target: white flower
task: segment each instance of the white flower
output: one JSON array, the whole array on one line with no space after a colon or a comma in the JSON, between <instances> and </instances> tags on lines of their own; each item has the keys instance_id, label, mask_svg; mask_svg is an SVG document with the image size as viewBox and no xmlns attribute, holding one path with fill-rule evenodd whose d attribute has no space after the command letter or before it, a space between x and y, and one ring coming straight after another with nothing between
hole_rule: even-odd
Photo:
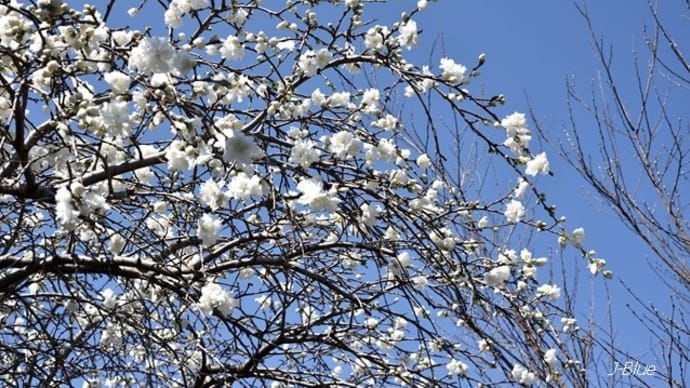
<instances>
[{"instance_id":1,"label":"white flower","mask_svg":"<svg viewBox=\"0 0 690 388\"><path fill-rule=\"evenodd\" d=\"M324 106L327 101L325 95L321 92L319 88L316 88L312 93L310 97L313 104L319 107Z\"/></svg>"},{"instance_id":2,"label":"white flower","mask_svg":"<svg viewBox=\"0 0 690 388\"><path fill-rule=\"evenodd\" d=\"M364 325L369 329L373 329L377 326L379 322L376 318L372 317L370 317L365 320Z\"/></svg>"},{"instance_id":3,"label":"white flower","mask_svg":"<svg viewBox=\"0 0 690 388\"><path fill-rule=\"evenodd\" d=\"M224 58L232 60L241 60L244 56L244 48L240 41L236 36L230 35L225 40L223 44L219 49L220 55Z\"/></svg>"},{"instance_id":4,"label":"white flower","mask_svg":"<svg viewBox=\"0 0 690 388\"><path fill-rule=\"evenodd\" d=\"M130 128L129 111L126 101L112 101L104 104L100 110L101 119L106 130L112 137L120 136L125 137L129 135Z\"/></svg>"},{"instance_id":5,"label":"white flower","mask_svg":"<svg viewBox=\"0 0 690 388\"><path fill-rule=\"evenodd\" d=\"M431 163L430 159L426 153L419 155L417 159L416 158L416 163L419 167L423 169L427 169L430 165Z\"/></svg>"},{"instance_id":6,"label":"white flower","mask_svg":"<svg viewBox=\"0 0 690 388\"><path fill-rule=\"evenodd\" d=\"M421 289L425 288L428 284L428 279L427 277L423 275L419 275L419 276L414 277L411 279L415 286Z\"/></svg>"},{"instance_id":7,"label":"white flower","mask_svg":"<svg viewBox=\"0 0 690 388\"><path fill-rule=\"evenodd\" d=\"M395 258L391 261L388 267L389 271L394 275L399 276L404 272L405 268L409 267L411 263L410 256L408 252L402 252Z\"/></svg>"},{"instance_id":8,"label":"white flower","mask_svg":"<svg viewBox=\"0 0 690 388\"><path fill-rule=\"evenodd\" d=\"M386 116L379 119L371 123L372 127L387 130L392 130L397 128L399 123L398 119L390 114L386 114Z\"/></svg>"},{"instance_id":9,"label":"white flower","mask_svg":"<svg viewBox=\"0 0 690 388\"><path fill-rule=\"evenodd\" d=\"M562 331L565 333L571 332L571 331L579 329L577 325L577 321L575 318L565 317L561 317L561 322L563 325Z\"/></svg>"},{"instance_id":10,"label":"white flower","mask_svg":"<svg viewBox=\"0 0 690 388\"><path fill-rule=\"evenodd\" d=\"M484 275L484 280L487 286L492 287L499 287L503 285L503 283L509 279L511 273L510 271L510 267L506 265L502 265L492 269Z\"/></svg>"},{"instance_id":11,"label":"white flower","mask_svg":"<svg viewBox=\"0 0 690 388\"><path fill-rule=\"evenodd\" d=\"M384 239L389 240L399 240L400 236L398 232L396 231L394 227L390 226L389 225L384 235Z\"/></svg>"},{"instance_id":12,"label":"white flower","mask_svg":"<svg viewBox=\"0 0 690 388\"><path fill-rule=\"evenodd\" d=\"M381 139L376 147L376 158L379 159L384 160L388 162L394 162L397 156L396 152L398 148L395 146L395 142L391 139Z\"/></svg>"},{"instance_id":13,"label":"white flower","mask_svg":"<svg viewBox=\"0 0 690 388\"><path fill-rule=\"evenodd\" d=\"M332 135L329 141L328 150L336 157L340 159L345 159L348 157L354 156L361 150L361 141L354 135L350 132L346 131L341 131Z\"/></svg>"},{"instance_id":14,"label":"white flower","mask_svg":"<svg viewBox=\"0 0 690 388\"><path fill-rule=\"evenodd\" d=\"M166 38L160 37L146 37L140 41L138 45L131 50L129 61L129 67L145 74L156 73L165 73L173 70L172 63L175 56L175 51Z\"/></svg>"},{"instance_id":15,"label":"white flower","mask_svg":"<svg viewBox=\"0 0 690 388\"><path fill-rule=\"evenodd\" d=\"M576 228L572 233L570 239L570 241L574 247L580 249L584 249L585 232L584 228L579 227L581 228Z\"/></svg>"},{"instance_id":16,"label":"white flower","mask_svg":"<svg viewBox=\"0 0 690 388\"><path fill-rule=\"evenodd\" d=\"M591 259L590 263L588 265L589 270L592 275L595 275L602 270L606 263L606 261L602 259L598 259L594 258L595 259Z\"/></svg>"},{"instance_id":17,"label":"white flower","mask_svg":"<svg viewBox=\"0 0 690 388\"><path fill-rule=\"evenodd\" d=\"M498 253L497 262L503 264L509 264L513 265L517 263L517 255L515 251L516 250L509 249Z\"/></svg>"},{"instance_id":18,"label":"white flower","mask_svg":"<svg viewBox=\"0 0 690 388\"><path fill-rule=\"evenodd\" d=\"M552 299L553 300L557 300L560 296L561 290L558 286L554 285L544 284L537 288L537 293L540 295L546 296Z\"/></svg>"},{"instance_id":19,"label":"white flower","mask_svg":"<svg viewBox=\"0 0 690 388\"><path fill-rule=\"evenodd\" d=\"M399 31L400 35L397 37L397 41L400 46L406 48L410 50L419 43L417 25L415 21L410 19L405 23L400 26Z\"/></svg>"},{"instance_id":20,"label":"white flower","mask_svg":"<svg viewBox=\"0 0 690 388\"><path fill-rule=\"evenodd\" d=\"M130 79L128 75L118 71L112 71L104 74L104 79L109 85L114 93L120 94L128 91L130 83Z\"/></svg>"},{"instance_id":21,"label":"white flower","mask_svg":"<svg viewBox=\"0 0 690 388\"><path fill-rule=\"evenodd\" d=\"M556 357L557 350L552 348L552 349L547 350L544 355L544 361L553 369L557 368L559 363L557 356Z\"/></svg>"},{"instance_id":22,"label":"white flower","mask_svg":"<svg viewBox=\"0 0 690 388\"><path fill-rule=\"evenodd\" d=\"M378 112L378 104L380 96L380 90L373 88L371 88L366 90L363 94L361 103L360 107L364 113L373 114Z\"/></svg>"},{"instance_id":23,"label":"white flower","mask_svg":"<svg viewBox=\"0 0 690 388\"><path fill-rule=\"evenodd\" d=\"M522 198L526 192L526 191L529 186L529 182L524 179L521 176L518 180L518 183L516 189L515 187L514 196L517 198Z\"/></svg>"},{"instance_id":24,"label":"white flower","mask_svg":"<svg viewBox=\"0 0 690 388\"><path fill-rule=\"evenodd\" d=\"M201 295L197 304L196 305L203 314L208 315L212 314L213 310L215 309L224 316L230 316L236 305L236 300L225 290L218 284L213 283L208 283L201 289Z\"/></svg>"},{"instance_id":25,"label":"white flower","mask_svg":"<svg viewBox=\"0 0 690 388\"><path fill-rule=\"evenodd\" d=\"M202 246L208 247L215 243L219 238L219 233L222 227L222 224L220 220L216 219L210 214L204 214L198 221L197 235L202 241Z\"/></svg>"},{"instance_id":26,"label":"white flower","mask_svg":"<svg viewBox=\"0 0 690 388\"><path fill-rule=\"evenodd\" d=\"M440 66L439 66L442 71L441 76L447 81L454 84L466 82L467 80L465 73L468 69L466 67L460 64L455 63L454 59L445 58L440 59Z\"/></svg>"},{"instance_id":27,"label":"white flower","mask_svg":"<svg viewBox=\"0 0 690 388\"><path fill-rule=\"evenodd\" d=\"M298 203L310 206L315 211L325 210L333 213L337 208L341 200L336 197L337 193L333 188L327 192L323 191L323 185L322 181L316 178L310 178L298 182L297 189L303 193L297 200Z\"/></svg>"},{"instance_id":28,"label":"white flower","mask_svg":"<svg viewBox=\"0 0 690 388\"><path fill-rule=\"evenodd\" d=\"M523 262L528 265L541 266L545 265L546 264L548 260L546 257L534 258L532 254L533 253L526 249L522 249L520 253L520 257Z\"/></svg>"},{"instance_id":29,"label":"white flower","mask_svg":"<svg viewBox=\"0 0 690 388\"><path fill-rule=\"evenodd\" d=\"M227 162L235 162L247 165L251 164L254 159L258 159L262 157L264 153L255 142L253 138L238 131L229 131L230 135L226 137L225 147L223 159Z\"/></svg>"},{"instance_id":30,"label":"white flower","mask_svg":"<svg viewBox=\"0 0 690 388\"><path fill-rule=\"evenodd\" d=\"M110 310L114 308L117 302L117 298L114 295L113 289L107 288L100 292L101 296L103 299L103 305L106 309Z\"/></svg>"},{"instance_id":31,"label":"white flower","mask_svg":"<svg viewBox=\"0 0 690 388\"><path fill-rule=\"evenodd\" d=\"M527 129L525 115L521 113L516 112L504 118L501 122L501 126L506 129L507 137L503 144L508 147L509 147L512 152L519 155L523 153L528 146L531 139L530 131Z\"/></svg>"},{"instance_id":32,"label":"white flower","mask_svg":"<svg viewBox=\"0 0 690 388\"><path fill-rule=\"evenodd\" d=\"M170 8L176 8L178 12L182 14L187 13L193 10L198 10L207 6L208 4L208 0L173 0L170 4Z\"/></svg>"},{"instance_id":33,"label":"white flower","mask_svg":"<svg viewBox=\"0 0 690 388\"><path fill-rule=\"evenodd\" d=\"M501 122L501 126L507 130L512 131L518 131L522 129L526 128L526 119L523 113L514 112L514 113L510 115L505 117Z\"/></svg>"},{"instance_id":34,"label":"white flower","mask_svg":"<svg viewBox=\"0 0 690 388\"><path fill-rule=\"evenodd\" d=\"M254 269L250 267L246 267L246 268L241 269L239 273L239 278L244 280L252 278L255 274L255 270Z\"/></svg>"},{"instance_id":35,"label":"white flower","mask_svg":"<svg viewBox=\"0 0 690 388\"><path fill-rule=\"evenodd\" d=\"M122 250L126 243L126 240L119 234L115 233L109 238L108 245L108 249L111 253L115 254L119 254Z\"/></svg>"},{"instance_id":36,"label":"white flower","mask_svg":"<svg viewBox=\"0 0 690 388\"><path fill-rule=\"evenodd\" d=\"M302 140L295 143L292 148L289 160L292 162L298 163L302 168L307 168L313 163L318 161L320 157L321 151L315 147L315 142L311 140Z\"/></svg>"},{"instance_id":37,"label":"white flower","mask_svg":"<svg viewBox=\"0 0 690 388\"><path fill-rule=\"evenodd\" d=\"M479 340L478 341L478 347L480 351L480 352L489 351L491 348L491 342L487 339L481 339Z\"/></svg>"},{"instance_id":38,"label":"white flower","mask_svg":"<svg viewBox=\"0 0 690 388\"><path fill-rule=\"evenodd\" d=\"M252 175L250 178L245 172L241 172L234 176L228 187L229 189L228 194L233 198L241 200L246 200L253 196L259 197L263 195L263 190L260 178L258 175Z\"/></svg>"},{"instance_id":39,"label":"white flower","mask_svg":"<svg viewBox=\"0 0 690 388\"><path fill-rule=\"evenodd\" d=\"M371 206L367 204L363 204L360 206L361 214L359 220L362 224L369 227L373 227L375 225L382 210L381 206Z\"/></svg>"},{"instance_id":40,"label":"white flower","mask_svg":"<svg viewBox=\"0 0 690 388\"><path fill-rule=\"evenodd\" d=\"M174 140L168 147L166 150L166 156L168 167L168 169L173 171L178 170L183 170L189 168L189 162L185 151L185 147L184 143L180 140Z\"/></svg>"},{"instance_id":41,"label":"white flower","mask_svg":"<svg viewBox=\"0 0 690 388\"><path fill-rule=\"evenodd\" d=\"M117 347L121 345L123 339L122 334L122 330L112 323L108 322L106 328L102 331L100 341L100 345L106 348L113 347Z\"/></svg>"},{"instance_id":42,"label":"white flower","mask_svg":"<svg viewBox=\"0 0 690 388\"><path fill-rule=\"evenodd\" d=\"M298 66L307 76L311 76L316 75L317 71L325 67L331 59L332 55L326 48L323 48L318 51L309 50L303 53L300 57L298 61Z\"/></svg>"},{"instance_id":43,"label":"white flower","mask_svg":"<svg viewBox=\"0 0 690 388\"><path fill-rule=\"evenodd\" d=\"M349 92L336 92L331 95L327 100L327 104L331 107L335 108L342 107L348 107L350 103L350 99L351 95Z\"/></svg>"},{"instance_id":44,"label":"white flower","mask_svg":"<svg viewBox=\"0 0 690 388\"><path fill-rule=\"evenodd\" d=\"M511 376L512 380L518 383L523 384L529 385L533 383L535 379L534 373L530 372L524 367L518 364L515 364L511 372Z\"/></svg>"},{"instance_id":45,"label":"white flower","mask_svg":"<svg viewBox=\"0 0 690 388\"><path fill-rule=\"evenodd\" d=\"M179 28L183 26L182 18L183 12L179 7L175 5L175 2L172 2L168 8L164 13L164 21L166 25L170 28Z\"/></svg>"},{"instance_id":46,"label":"white flower","mask_svg":"<svg viewBox=\"0 0 690 388\"><path fill-rule=\"evenodd\" d=\"M546 152L542 152L527 162L525 173L528 175L535 176L540 173L543 174L549 174L549 163L546 156Z\"/></svg>"},{"instance_id":47,"label":"white flower","mask_svg":"<svg viewBox=\"0 0 690 388\"><path fill-rule=\"evenodd\" d=\"M212 211L214 211L223 206L224 206L227 201L227 198L224 193L222 193L218 184L213 179L209 179L201 184L200 191L200 198L201 203L205 205L210 207Z\"/></svg>"},{"instance_id":48,"label":"white flower","mask_svg":"<svg viewBox=\"0 0 690 388\"><path fill-rule=\"evenodd\" d=\"M387 27L385 26L376 25L368 30L365 37L365 44L366 48L379 52L383 50L385 46L385 38L390 33Z\"/></svg>"},{"instance_id":49,"label":"white flower","mask_svg":"<svg viewBox=\"0 0 690 388\"><path fill-rule=\"evenodd\" d=\"M489 220L487 216L483 216L478 220L477 225L477 227L481 229L488 227L489 223Z\"/></svg>"},{"instance_id":50,"label":"white flower","mask_svg":"<svg viewBox=\"0 0 690 388\"><path fill-rule=\"evenodd\" d=\"M56 207L56 218L63 226L68 227L72 226L77 219L79 212L75 210L72 204L72 195L67 187L64 186L57 190L55 197Z\"/></svg>"},{"instance_id":51,"label":"white flower","mask_svg":"<svg viewBox=\"0 0 690 388\"><path fill-rule=\"evenodd\" d=\"M462 362L458 360L452 359L446 366L449 375L457 375L464 376L468 370L468 366Z\"/></svg>"},{"instance_id":52,"label":"white flower","mask_svg":"<svg viewBox=\"0 0 690 388\"><path fill-rule=\"evenodd\" d=\"M511 200L506 206L504 213L506 218L509 223L518 223L522 218L525 214L525 210L521 202L516 200Z\"/></svg>"},{"instance_id":53,"label":"white flower","mask_svg":"<svg viewBox=\"0 0 690 388\"><path fill-rule=\"evenodd\" d=\"M156 213L161 214L165 213L167 210L167 202L165 201L157 201L153 203L153 209Z\"/></svg>"}]
</instances>

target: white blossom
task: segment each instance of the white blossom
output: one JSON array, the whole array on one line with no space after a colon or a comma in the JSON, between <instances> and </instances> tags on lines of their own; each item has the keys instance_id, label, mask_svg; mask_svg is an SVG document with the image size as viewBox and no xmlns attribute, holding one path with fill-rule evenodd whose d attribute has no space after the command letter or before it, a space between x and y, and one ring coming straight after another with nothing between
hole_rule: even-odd
<instances>
[{"instance_id":1,"label":"white blossom","mask_svg":"<svg viewBox=\"0 0 690 388\"><path fill-rule=\"evenodd\" d=\"M222 192L220 187L216 181L212 179L209 179L200 185L200 196L199 198L202 204L210 207L212 211L214 211L222 207L227 203L227 199L226 194Z\"/></svg>"},{"instance_id":2,"label":"white blossom","mask_svg":"<svg viewBox=\"0 0 690 388\"><path fill-rule=\"evenodd\" d=\"M221 221L217 219L210 214L204 214L198 221L197 235L201 240L203 246L208 247L214 244L218 240L220 236L219 234L222 227Z\"/></svg>"},{"instance_id":3,"label":"white blossom","mask_svg":"<svg viewBox=\"0 0 690 388\"><path fill-rule=\"evenodd\" d=\"M494 287L499 287L503 285L509 278L511 273L510 271L510 267L506 265L502 265L492 269L485 274L484 279L487 286Z\"/></svg>"},{"instance_id":4,"label":"white blossom","mask_svg":"<svg viewBox=\"0 0 690 388\"><path fill-rule=\"evenodd\" d=\"M348 92L336 92L331 95L327 100L327 104L333 108L337 108L348 107L350 103L351 94Z\"/></svg>"},{"instance_id":5,"label":"white blossom","mask_svg":"<svg viewBox=\"0 0 690 388\"><path fill-rule=\"evenodd\" d=\"M321 92L319 88L316 88L312 93L310 97L313 104L319 107L325 105L327 101L326 96Z\"/></svg>"},{"instance_id":6,"label":"white blossom","mask_svg":"<svg viewBox=\"0 0 690 388\"><path fill-rule=\"evenodd\" d=\"M316 75L317 71L325 67L331 59L332 55L325 47L317 51L309 50L302 54L298 60L298 64L300 68L305 74L307 76L311 76Z\"/></svg>"},{"instance_id":7,"label":"white blossom","mask_svg":"<svg viewBox=\"0 0 690 388\"><path fill-rule=\"evenodd\" d=\"M387 130L393 130L398 128L399 122L396 117L389 114L371 123L372 127Z\"/></svg>"},{"instance_id":8,"label":"white blossom","mask_svg":"<svg viewBox=\"0 0 690 388\"><path fill-rule=\"evenodd\" d=\"M336 157L340 159L344 159L355 156L361 151L361 141L352 133L348 131L341 131L332 135L329 140L328 150Z\"/></svg>"},{"instance_id":9,"label":"white blossom","mask_svg":"<svg viewBox=\"0 0 690 388\"><path fill-rule=\"evenodd\" d=\"M130 129L130 125L128 105L126 101L112 101L104 104L100 110L101 119L106 130L112 137L121 136L125 137L129 135Z\"/></svg>"},{"instance_id":10,"label":"white blossom","mask_svg":"<svg viewBox=\"0 0 690 388\"><path fill-rule=\"evenodd\" d=\"M585 229L580 227L573 230L570 239L571 244L576 248L580 249L584 249L585 231L583 230Z\"/></svg>"},{"instance_id":11,"label":"white blossom","mask_svg":"<svg viewBox=\"0 0 690 388\"><path fill-rule=\"evenodd\" d=\"M166 38L160 37L144 37L136 47L131 50L129 61L129 66L135 70L145 74L156 73L166 73L174 70L172 64L176 55L175 51Z\"/></svg>"},{"instance_id":12,"label":"white blossom","mask_svg":"<svg viewBox=\"0 0 690 388\"><path fill-rule=\"evenodd\" d=\"M385 26L376 25L368 30L365 37L365 45L367 49L373 50L377 52L381 52L385 47L385 40L390 33L387 27Z\"/></svg>"},{"instance_id":13,"label":"white blossom","mask_svg":"<svg viewBox=\"0 0 690 388\"><path fill-rule=\"evenodd\" d=\"M502 127L506 129L507 137L503 144L507 147L514 153L518 155L522 155L529 145L529 141L531 140L531 134L527 127L525 116L523 113L514 112L514 113L504 118L500 123Z\"/></svg>"},{"instance_id":14,"label":"white blossom","mask_svg":"<svg viewBox=\"0 0 690 388\"><path fill-rule=\"evenodd\" d=\"M118 94L127 92L129 88L130 82L129 76L121 72L117 71L113 71L104 74L104 79L110 86L113 92Z\"/></svg>"},{"instance_id":15,"label":"white blossom","mask_svg":"<svg viewBox=\"0 0 690 388\"><path fill-rule=\"evenodd\" d=\"M298 164L303 168L308 168L312 164L319 161L321 152L316 146L315 142L311 140L302 140L295 143L292 148L289 160Z\"/></svg>"},{"instance_id":16,"label":"white blossom","mask_svg":"<svg viewBox=\"0 0 690 388\"><path fill-rule=\"evenodd\" d=\"M410 50L419 43L419 39L418 34L417 25L415 21L410 19L405 23L400 26L399 31L399 36L397 37L397 41L400 46L406 48Z\"/></svg>"},{"instance_id":17,"label":"white blossom","mask_svg":"<svg viewBox=\"0 0 690 388\"><path fill-rule=\"evenodd\" d=\"M526 167L525 173L528 175L535 176L538 174L549 174L549 163L546 156L546 152L542 152L527 162Z\"/></svg>"},{"instance_id":18,"label":"white blossom","mask_svg":"<svg viewBox=\"0 0 690 388\"><path fill-rule=\"evenodd\" d=\"M229 316L236 306L237 302L232 296L217 283L207 283L201 290L201 295L197 304L196 305L203 314L207 315L211 315L215 309L223 316Z\"/></svg>"},{"instance_id":19,"label":"white blossom","mask_svg":"<svg viewBox=\"0 0 690 388\"><path fill-rule=\"evenodd\" d=\"M515 364L511 372L511 376L512 380L520 384L529 385L533 383L535 379L535 375L520 364Z\"/></svg>"},{"instance_id":20,"label":"white blossom","mask_svg":"<svg viewBox=\"0 0 690 388\"><path fill-rule=\"evenodd\" d=\"M72 226L79 216L79 212L74 209L72 202L72 195L70 191L67 187L63 186L57 190L55 197L56 209L56 218L63 226L68 227Z\"/></svg>"},{"instance_id":21,"label":"white blossom","mask_svg":"<svg viewBox=\"0 0 690 388\"><path fill-rule=\"evenodd\" d=\"M323 190L323 182L316 178L311 178L309 179L304 179L298 183L297 188L302 194L297 201L298 203L310 206L315 211L325 210L329 212L332 212L336 210L341 199L337 198L337 192L333 189L326 191Z\"/></svg>"},{"instance_id":22,"label":"white blossom","mask_svg":"<svg viewBox=\"0 0 690 388\"><path fill-rule=\"evenodd\" d=\"M426 153L422 153L424 154L419 155L417 159L416 158L416 163L420 168L425 169L426 169L430 167L431 163L430 159Z\"/></svg>"},{"instance_id":23,"label":"white blossom","mask_svg":"<svg viewBox=\"0 0 690 388\"><path fill-rule=\"evenodd\" d=\"M525 210L521 202L516 200L511 200L506 206L504 213L506 218L509 223L518 223L522 218L525 214Z\"/></svg>"},{"instance_id":24,"label":"white blossom","mask_svg":"<svg viewBox=\"0 0 690 388\"><path fill-rule=\"evenodd\" d=\"M180 140L173 140L166 150L166 157L169 170L177 171L187 169L189 168L189 161L187 155L185 151L185 147L184 143Z\"/></svg>"},{"instance_id":25,"label":"white blossom","mask_svg":"<svg viewBox=\"0 0 690 388\"><path fill-rule=\"evenodd\" d=\"M466 82L467 80L465 74L467 70L465 66L455 63L454 59L446 58L442 58L440 61L440 66L439 66L442 71L441 76L447 81L454 84Z\"/></svg>"},{"instance_id":26,"label":"white blossom","mask_svg":"<svg viewBox=\"0 0 690 388\"><path fill-rule=\"evenodd\" d=\"M464 363L458 360L454 359L447 364L446 365L446 369L448 370L448 374L451 375L456 375L463 376L466 374L468 370L468 366Z\"/></svg>"},{"instance_id":27,"label":"white blossom","mask_svg":"<svg viewBox=\"0 0 690 388\"><path fill-rule=\"evenodd\" d=\"M244 48L238 37L230 35L225 40L219 49L220 54L224 58L232 60L241 60L244 56Z\"/></svg>"},{"instance_id":28,"label":"white blossom","mask_svg":"<svg viewBox=\"0 0 690 388\"><path fill-rule=\"evenodd\" d=\"M373 114L379 111L378 104L380 96L380 90L373 88L365 90L362 96L362 100L360 104L360 107L364 113Z\"/></svg>"},{"instance_id":29,"label":"white blossom","mask_svg":"<svg viewBox=\"0 0 690 388\"><path fill-rule=\"evenodd\" d=\"M259 197L263 195L263 189L261 183L260 177L257 175L248 176L245 172L241 172L235 175L228 186L228 193L232 198L240 200L247 200L252 197Z\"/></svg>"},{"instance_id":30,"label":"white blossom","mask_svg":"<svg viewBox=\"0 0 690 388\"><path fill-rule=\"evenodd\" d=\"M524 179L521 176L518 180L518 183L516 187L514 192L514 196L517 198L522 198L526 192L529 186L529 182Z\"/></svg>"},{"instance_id":31,"label":"white blossom","mask_svg":"<svg viewBox=\"0 0 690 388\"><path fill-rule=\"evenodd\" d=\"M252 137L246 135L238 131L229 131L229 135L226 137L224 153L224 160L227 162L235 162L246 165L252 164L253 160L261 158L264 154L262 150L258 146Z\"/></svg>"},{"instance_id":32,"label":"white blossom","mask_svg":"<svg viewBox=\"0 0 690 388\"><path fill-rule=\"evenodd\" d=\"M547 350L544 354L544 360L552 369L556 369L558 367L559 363L557 356L557 350L552 348Z\"/></svg>"},{"instance_id":33,"label":"white blossom","mask_svg":"<svg viewBox=\"0 0 690 388\"><path fill-rule=\"evenodd\" d=\"M560 296L561 290L558 286L554 285L547 284L543 284L537 288L537 292L539 295L546 296L553 300L557 300Z\"/></svg>"}]
</instances>

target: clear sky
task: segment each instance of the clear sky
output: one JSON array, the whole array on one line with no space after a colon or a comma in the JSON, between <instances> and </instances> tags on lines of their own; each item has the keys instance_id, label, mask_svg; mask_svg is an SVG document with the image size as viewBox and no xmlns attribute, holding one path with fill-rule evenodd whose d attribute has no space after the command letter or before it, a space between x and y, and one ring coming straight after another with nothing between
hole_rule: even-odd
<instances>
[{"instance_id":1,"label":"clear sky","mask_svg":"<svg viewBox=\"0 0 690 388\"><path fill-rule=\"evenodd\" d=\"M429 48L437 37L443 54L469 64L482 52L487 53L487 64L483 67L481 80L488 93L502 92L508 99L505 109L527 112L527 97L538 117L554 138L562 137L564 126L568 124L565 81L574 75L581 94L588 96L590 83L599 70L585 22L577 12L572 0L493 0L471 1L458 0L433 3L417 18L424 31L424 42ZM586 229L588 247L596 250L616 276L609 284L613 298L614 328L619 343L639 356L639 362L653 363L654 356L648 353L656 342L638 323L625 304L636 305L621 286L619 279L634 287L643 301L652 302L663 310L668 306L668 291L651 272L648 260L656 260L640 239L629 232L606 205L599 202L594 193L572 169L556 158L554 151L545 148L549 153L554 176L542 178L540 183L572 227L582 226ZM647 0L591 0L588 5L595 27L613 47L613 62L624 94L634 103L632 48L636 47L643 54L643 26L650 23ZM661 2L660 13L674 29L687 28L687 15L681 15L684 6L678 1ZM591 119L583 117L578 121L584 124L592 123ZM676 38L688 37L677 33ZM596 144L591 144L592 150L596 151ZM593 295L600 295L601 287Z\"/></svg>"}]
</instances>

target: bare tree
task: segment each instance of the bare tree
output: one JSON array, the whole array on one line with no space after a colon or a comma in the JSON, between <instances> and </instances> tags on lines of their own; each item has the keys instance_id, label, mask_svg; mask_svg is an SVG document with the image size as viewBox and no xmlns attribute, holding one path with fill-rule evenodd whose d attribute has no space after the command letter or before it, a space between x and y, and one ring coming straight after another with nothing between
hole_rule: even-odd
<instances>
[{"instance_id":1,"label":"bare tree","mask_svg":"<svg viewBox=\"0 0 690 388\"><path fill-rule=\"evenodd\" d=\"M663 366L655 374L670 386L683 386L689 379L688 363L690 355L690 325L687 314L690 309L690 200L690 131L686 103L690 95L690 66L685 58L683 43L674 37L675 24L661 18L656 2L649 1L650 26L644 28L643 35L646 51L641 53L634 49L632 55L636 78L629 79L616 73L619 57L614 54L614 48L596 31L585 1L575 3L591 34L591 40L601 71L592 84L591 96L576 91L574 79L569 79L567 87L570 116L566 141L559 145L560 153L579 173L605 204L615 212L624 225L643 240L654 255L650 263L662 283L670 287L671 311L664 311L638 298L633 287L625 286L638 303L632 313L648 328L651 335L658 340L657 362ZM623 347L609 343L602 347L611 355L611 363L635 360ZM662 5L679 9L668 14L683 18L690 17L690 1L679 1ZM654 385L650 380L636 378L637 384ZM538 128L541 135L547 142L552 142L542 129Z\"/></svg>"},{"instance_id":2,"label":"bare tree","mask_svg":"<svg viewBox=\"0 0 690 388\"><path fill-rule=\"evenodd\" d=\"M556 278L550 276L547 244L573 245L593 274L607 274L601 261L586 253L581 229L570 234L536 185L535 176L550 173L546 154L529 151L530 133L523 114L498 115L504 97L475 96L471 90L485 58L469 69L447 57L421 67L408 60L421 35L414 18L428 5L424 0L398 18L372 20L364 11L379 8L379 15L399 15L399 4L376 1L288 1L276 9L275 2L208 0L142 1L124 15L131 2L112 0L75 9L59 0L42 0L0 5L1 200L0 291L0 381L6 386L352 386L526 385L587 386L593 337L575 318L583 313L564 302ZM461 138L492 163L497 174L466 180L468 169L449 152L464 150ZM455 124L444 127L437 117L442 115Z\"/></svg>"}]
</instances>

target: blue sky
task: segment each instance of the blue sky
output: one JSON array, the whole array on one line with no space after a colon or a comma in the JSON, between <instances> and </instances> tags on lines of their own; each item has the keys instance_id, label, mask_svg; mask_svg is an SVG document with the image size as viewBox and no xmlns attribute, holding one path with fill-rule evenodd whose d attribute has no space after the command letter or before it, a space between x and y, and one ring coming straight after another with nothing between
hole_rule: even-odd
<instances>
[{"instance_id":1,"label":"blue sky","mask_svg":"<svg viewBox=\"0 0 690 388\"><path fill-rule=\"evenodd\" d=\"M527 111L529 100L537 116L553 138L561 137L568 118L566 102L566 77L574 77L581 93L587 97L592 79L597 75L598 67L586 25L571 0L533 0L523 1L502 0L444 1L432 4L417 18L424 31L424 43L429 49L437 37L443 54L472 64L481 52L488 54L480 79L488 93L502 92L507 98L506 110ZM653 363L655 357L647 352L654 347L654 340L637 321L626 307L627 303L635 304L620 285L619 278L633 287L644 302L652 302L663 310L668 304L668 291L651 272L648 260L656 260L640 239L629 232L606 205L601 203L575 172L556 157L555 152L549 151L554 177L541 178L540 184L560 210L560 214L567 215L570 227L583 226L587 233L587 246L596 250L614 272L615 278L609 284L613 300L614 328L618 342L638 356L640 362ZM608 0L587 2L595 27L613 47L613 62L623 93L634 104L632 47L644 53L642 27L650 22L647 0ZM686 26L688 21L679 14L683 7L677 2L665 2L659 10L674 29ZM604 288L597 286L593 295L599 299ZM583 116L579 121L584 124L593 123ZM603 308L605 300L597 301Z\"/></svg>"}]
</instances>

